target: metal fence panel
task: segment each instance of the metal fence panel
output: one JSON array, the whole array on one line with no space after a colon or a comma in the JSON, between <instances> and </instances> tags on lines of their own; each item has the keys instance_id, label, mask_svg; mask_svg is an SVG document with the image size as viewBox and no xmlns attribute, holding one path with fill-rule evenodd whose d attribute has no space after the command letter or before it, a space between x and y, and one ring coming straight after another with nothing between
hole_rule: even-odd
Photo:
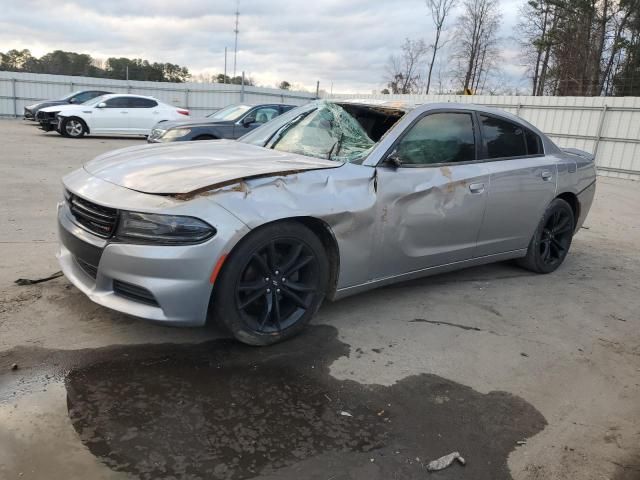
<instances>
[{"instance_id":1,"label":"metal fence panel","mask_svg":"<svg viewBox=\"0 0 640 480\"><path fill-rule=\"evenodd\" d=\"M371 99L404 101L409 103L422 104L429 102L449 102L472 103L496 107L520 116L534 125L544 132L561 147L572 147L596 153L596 160L599 171L603 175L640 180L640 97L561 97L433 95L333 94L330 99Z\"/></svg>"},{"instance_id":2,"label":"metal fence panel","mask_svg":"<svg viewBox=\"0 0 640 480\"><path fill-rule=\"evenodd\" d=\"M301 105L315 98L314 94L303 92L295 92L269 88L222 84L180 83L116 80L110 79L0 71L0 116L21 116L25 106L40 100L60 98L74 91L85 89L102 89L116 93L130 93L153 96L159 100L176 106L188 108L193 111L193 116L202 116L231 104L240 102L263 103L282 103L294 105Z\"/></svg>"}]
</instances>

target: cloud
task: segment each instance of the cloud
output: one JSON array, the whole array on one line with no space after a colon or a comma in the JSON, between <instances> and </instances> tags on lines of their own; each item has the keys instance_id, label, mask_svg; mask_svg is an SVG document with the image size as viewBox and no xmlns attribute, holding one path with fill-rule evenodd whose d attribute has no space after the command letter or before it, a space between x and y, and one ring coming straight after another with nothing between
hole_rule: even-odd
<instances>
[{"instance_id":1,"label":"cloud","mask_svg":"<svg viewBox=\"0 0 640 480\"><path fill-rule=\"evenodd\" d=\"M383 86L385 64L389 56L397 52L405 37L432 39L433 29L423 0L317 0L313 1L289 0L241 0L237 72L244 70L260 84L272 86L283 79L313 89L318 79L327 90L332 82L334 91L356 91L365 93ZM12 48L29 48L37 56L56 49L88 53L97 58L116 56L138 57L154 61L176 63L188 67L192 73L220 73L224 67L224 48L228 46L229 56L228 70L232 69L233 57L235 1L229 0L193 0L182 2L171 0L60 0L56 2L37 0L24 0L20 2L5 2L0 20L0 46L5 51ZM511 34L511 25L517 20L517 9L521 0L502 0L504 25L501 33L505 38ZM452 27L456 13L449 19Z\"/></svg>"}]
</instances>

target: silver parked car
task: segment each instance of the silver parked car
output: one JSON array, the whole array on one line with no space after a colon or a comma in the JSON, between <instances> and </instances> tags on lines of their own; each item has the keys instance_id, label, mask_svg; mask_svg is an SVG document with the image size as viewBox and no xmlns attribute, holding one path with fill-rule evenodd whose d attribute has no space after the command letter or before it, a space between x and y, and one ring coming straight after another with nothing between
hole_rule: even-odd
<instances>
[{"instance_id":1,"label":"silver parked car","mask_svg":"<svg viewBox=\"0 0 640 480\"><path fill-rule=\"evenodd\" d=\"M334 299L395 282L485 263L514 259L533 272L550 273L564 261L573 237L587 215L595 193L594 156L578 150L562 150L535 127L509 113L470 104L431 104L414 107L392 102L338 102L316 101L288 112L236 141L183 142L132 147L103 154L63 179L65 196L58 209L61 244L58 257L66 277L97 303L128 314L170 324L201 325L210 317L224 324L239 341L264 346L294 335L305 326L325 298Z\"/></svg>"}]
</instances>

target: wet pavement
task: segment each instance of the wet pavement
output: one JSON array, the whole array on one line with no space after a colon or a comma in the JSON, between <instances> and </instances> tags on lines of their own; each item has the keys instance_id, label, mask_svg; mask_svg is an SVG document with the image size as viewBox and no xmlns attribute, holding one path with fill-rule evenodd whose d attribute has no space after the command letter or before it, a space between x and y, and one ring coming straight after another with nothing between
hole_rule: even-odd
<instances>
[{"instance_id":1,"label":"wet pavement","mask_svg":"<svg viewBox=\"0 0 640 480\"><path fill-rule=\"evenodd\" d=\"M507 457L518 443L542 430L546 424L542 415L524 400L504 392L477 393L473 389L434 375L411 375L390 386L361 384L351 380L339 380L331 376L328 369L337 358L350 355L350 347L338 340L335 327L314 326L296 339L268 348L251 348L229 340L216 340L193 345L143 345L67 351L22 347L0 353L0 386L0 402L18 402L50 385L65 382L68 416L79 441L101 462L112 470L145 479L168 478L246 479L253 478L365 479L426 478L508 479ZM455 464L439 473L428 474L425 467L429 461L457 450L467 459L467 466ZM17 371L9 371L12 363L20 365Z\"/></svg>"}]
</instances>

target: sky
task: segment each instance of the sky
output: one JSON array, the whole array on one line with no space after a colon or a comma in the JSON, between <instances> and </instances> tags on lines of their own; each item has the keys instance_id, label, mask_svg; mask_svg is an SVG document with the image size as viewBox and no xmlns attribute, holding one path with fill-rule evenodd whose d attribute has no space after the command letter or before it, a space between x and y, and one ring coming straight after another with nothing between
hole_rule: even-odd
<instances>
[{"instance_id":1,"label":"sky","mask_svg":"<svg viewBox=\"0 0 640 480\"><path fill-rule=\"evenodd\" d=\"M397 53L405 38L424 38L428 44L433 40L433 27L423 0L240 0L237 72L244 71L260 85L273 87L283 80L313 91L318 80L322 89L336 93L369 93L384 87L385 66L390 55ZM224 71L224 48L228 48L228 74L233 70L234 23L236 3L232 0L45 0L0 0L0 51L28 48L36 57L57 49L89 54L98 59L119 56L173 63L188 67L192 74L216 74ZM523 75L511 38L517 19L518 9L525 0L500 0L502 19L500 34L502 41L502 76L507 84L523 84ZM448 23L451 29L459 12L457 8ZM446 63L449 53L445 51L442 58Z\"/></svg>"}]
</instances>

